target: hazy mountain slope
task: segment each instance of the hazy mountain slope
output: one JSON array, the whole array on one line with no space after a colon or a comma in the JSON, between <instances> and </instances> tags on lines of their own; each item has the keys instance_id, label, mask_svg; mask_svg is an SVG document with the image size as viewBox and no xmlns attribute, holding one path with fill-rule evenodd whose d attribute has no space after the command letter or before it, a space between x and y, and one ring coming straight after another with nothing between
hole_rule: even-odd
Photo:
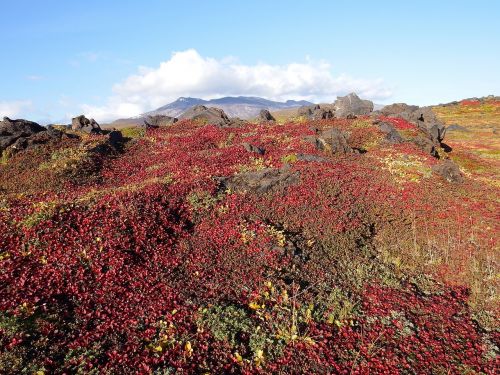
<instances>
[{"instance_id":1,"label":"hazy mountain slope","mask_svg":"<svg viewBox=\"0 0 500 375\"><path fill-rule=\"evenodd\" d=\"M249 119L257 116L262 109L266 109L273 111L290 108L296 108L305 105L312 105L307 101L299 101L289 100L285 102L279 102L257 97L248 97L241 96L237 97L224 97L216 99L206 100L188 97L180 97L175 101L158 108L152 111L147 112L136 117L128 119L118 119L109 125L115 126L118 124L137 124L142 123L144 117L151 115L156 115L160 114L174 117L178 117L188 109L196 105L204 105L210 107L216 107L222 109L230 117L238 117L244 119Z\"/></svg>"}]
</instances>

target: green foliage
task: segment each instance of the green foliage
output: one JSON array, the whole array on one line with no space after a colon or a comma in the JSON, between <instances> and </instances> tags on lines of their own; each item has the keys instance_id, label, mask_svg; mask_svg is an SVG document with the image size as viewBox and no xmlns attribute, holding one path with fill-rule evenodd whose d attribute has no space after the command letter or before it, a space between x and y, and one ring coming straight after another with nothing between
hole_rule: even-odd
<instances>
[{"instance_id":1,"label":"green foliage","mask_svg":"<svg viewBox=\"0 0 500 375\"><path fill-rule=\"evenodd\" d=\"M51 218L55 212L56 208L56 202L40 202L35 205L35 212L28 216L22 221L22 225L27 228L30 228L35 226L42 221L47 220Z\"/></svg>"},{"instance_id":2,"label":"green foliage","mask_svg":"<svg viewBox=\"0 0 500 375\"><path fill-rule=\"evenodd\" d=\"M208 328L217 340L226 341L234 347L238 344L237 337L243 333L250 333L255 330L254 324L244 309L234 306L212 306L212 307L201 309L201 313L198 322L199 326Z\"/></svg>"},{"instance_id":3,"label":"green foliage","mask_svg":"<svg viewBox=\"0 0 500 375\"><path fill-rule=\"evenodd\" d=\"M124 138L136 139L144 137L146 133L146 130L142 127L137 126L135 127L128 127L120 130Z\"/></svg>"},{"instance_id":4,"label":"green foliage","mask_svg":"<svg viewBox=\"0 0 500 375\"><path fill-rule=\"evenodd\" d=\"M289 154L282 157L282 162L285 164L290 164L295 163L298 159L296 154Z\"/></svg>"},{"instance_id":5,"label":"green foliage","mask_svg":"<svg viewBox=\"0 0 500 375\"><path fill-rule=\"evenodd\" d=\"M1 155L0 158L0 165L5 165L11 157L12 156L10 151L7 149L5 150L3 150Z\"/></svg>"},{"instance_id":6,"label":"green foliage","mask_svg":"<svg viewBox=\"0 0 500 375\"><path fill-rule=\"evenodd\" d=\"M190 205L195 211L204 210L208 210L215 206L215 204L219 201L220 197L213 195L206 191L200 191L196 192L192 192L187 196L187 200Z\"/></svg>"}]
</instances>

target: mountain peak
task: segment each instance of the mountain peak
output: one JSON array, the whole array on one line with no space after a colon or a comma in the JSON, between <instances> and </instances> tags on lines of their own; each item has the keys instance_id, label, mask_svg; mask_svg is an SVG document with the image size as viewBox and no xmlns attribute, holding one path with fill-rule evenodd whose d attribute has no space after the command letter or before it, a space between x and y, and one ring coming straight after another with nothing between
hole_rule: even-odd
<instances>
[{"instance_id":1,"label":"mountain peak","mask_svg":"<svg viewBox=\"0 0 500 375\"><path fill-rule=\"evenodd\" d=\"M193 106L202 104L209 107L216 107L222 109L229 117L239 117L243 119L248 119L256 117L262 109L264 109L272 111L314 104L306 101L300 101L288 100L285 102L274 101L260 97L250 96L228 96L219 98L207 100L190 97L180 97L176 100L157 109L146 113L140 116L155 115L166 115L174 117L178 117L188 109Z\"/></svg>"}]
</instances>

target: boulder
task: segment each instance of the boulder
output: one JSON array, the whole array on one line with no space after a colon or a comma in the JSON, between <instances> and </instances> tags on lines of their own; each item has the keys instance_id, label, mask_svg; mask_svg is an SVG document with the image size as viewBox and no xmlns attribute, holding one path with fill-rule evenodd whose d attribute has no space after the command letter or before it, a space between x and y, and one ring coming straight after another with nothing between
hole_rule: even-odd
<instances>
[{"instance_id":1,"label":"boulder","mask_svg":"<svg viewBox=\"0 0 500 375\"><path fill-rule=\"evenodd\" d=\"M8 149L10 154L14 154L20 151L24 150L33 146L46 143L55 139L60 139L64 133L52 127L48 127L46 128L34 122L22 119L14 120L4 117L2 121L0 121L0 153Z\"/></svg>"},{"instance_id":2,"label":"boulder","mask_svg":"<svg viewBox=\"0 0 500 375\"><path fill-rule=\"evenodd\" d=\"M315 141L316 149L328 151L332 153L349 153L353 152L352 148L348 144L346 137L340 130L334 128L330 128L318 132Z\"/></svg>"},{"instance_id":3,"label":"boulder","mask_svg":"<svg viewBox=\"0 0 500 375\"><path fill-rule=\"evenodd\" d=\"M403 142L403 139L399 133L391 123L382 121L376 121L375 124L377 125L381 132L385 134L385 139L392 143L399 143Z\"/></svg>"},{"instance_id":4,"label":"boulder","mask_svg":"<svg viewBox=\"0 0 500 375\"><path fill-rule=\"evenodd\" d=\"M437 151L436 146L437 146L432 140L425 136L420 135L412 139L412 142L423 151L429 154L434 157L439 158L439 155Z\"/></svg>"},{"instance_id":5,"label":"boulder","mask_svg":"<svg viewBox=\"0 0 500 375\"><path fill-rule=\"evenodd\" d=\"M198 121L209 124L220 126L230 126L232 122L222 109L211 107L207 107L203 105L197 105L192 107L182 114L179 119Z\"/></svg>"},{"instance_id":6,"label":"boulder","mask_svg":"<svg viewBox=\"0 0 500 375\"><path fill-rule=\"evenodd\" d=\"M420 107L413 105L409 105L405 103L393 103L395 104L388 105L383 107L380 111L381 114L385 116L397 115L402 114L410 114L412 113Z\"/></svg>"},{"instance_id":7,"label":"boulder","mask_svg":"<svg viewBox=\"0 0 500 375\"><path fill-rule=\"evenodd\" d=\"M262 148L246 142L245 142L241 144L245 149L246 150L249 152L255 153L259 155L264 155L265 153L265 149Z\"/></svg>"},{"instance_id":8,"label":"boulder","mask_svg":"<svg viewBox=\"0 0 500 375\"><path fill-rule=\"evenodd\" d=\"M431 139L434 143L439 143L443 141L445 136L446 130L444 123L437 119L435 114L430 107L422 107L414 111L410 116L410 121L416 123L419 128L427 132Z\"/></svg>"},{"instance_id":9,"label":"boulder","mask_svg":"<svg viewBox=\"0 0 500 375\"><path fill-rule=\"evenodd\" d=\"M310 106L303 106L299 107L297 111L297 115L300 117L303 117L310 118L315 110L320 109L320 106L318 105L314 105Z\"/></svg>"},{"instance_id":10,"label":"boulder","mask_svg":"<svg viewBox=\"0 0 500 375\"><path fill-rule=\"evenodd\" d=\"M299 153L298 155L297 153L297 159L298 161L313 162L330 162L331 160L325 157L320 156L316 155Z\"/></svg>"},{"instance_id":11,"label":"boulder","mask_svg":"<svg viewBox=\"0 0 500 375\"><path fill-rule=\"evenodd\" d=\"M258 120L262 122L274 122L276 121L274 117L272 115L269 110L265 109L262 109L259 114Z\"/></svg>"},{"instance_id":12,"label":"boulder","mask_svg":"<svg viewBox=\"0 0 500 375\"><path fill-rule=\"evenodd\" d=\"M95 154L106 155L110 155L115 154L122 151L124 143L125 143L125 139L120 131L114 130L110 132L103 134L99 141L97 145L96 145L88 151Z\"/></svg>"},{"instance_id":13,"label":"boulder","mask_svg":"<svg viewBox=\"0 0 500 375\"><path fill-rule=\"evenodd\" d=\"M349 116L353 116L368 115L373 111L374 107L373 102L367 100L363 100L358 97L355 93L350 93L349 95L342 97L337 97L337 99L334 103L335 117L340 118L346 118Z\"/></svg>"},{"instance_id":14,"label":"boulder","mask_svg":"<svg viewBox=\"0 0 500 375\"><path fill-rule=\"evenodd\" d=\"M309 117L313 120L331 119L332 118L334 117L334 113L330 110L329 110L322 108L318 108L313 110L311 116Z\"/></svg>"},{"instance_id":15,"label":"boulder","mask_svg":"<svg viewBox=\"0 0 500 375\"><path fill-rule=\"evenodd\" d=\"M257 171L253 171L244 173L240 173L230 177L220 177L216 179L219 183L219 190L225 190L230 189L231 191L240 192L253 192L259 194L264 194L273 191L280 190L300 182L300 176L299 172L291 170L289 166L285 166L279 169L268 168Z\"/></svg>"},{"instance_id":16,"label":"boulder","mask_svg":"<svg viewBox=\"0 0 500 375\"><path fill-rule=\"evenodd\" d=\"M464 180L463 176L458 166L451 160L447 159L436 165L432 167L433 172L439 175L445 179L449 182L454 183L462 183Z\"/></svg>"},{"instance_id":17,"label":"boulder","mask_svg":"<svg viewBox=\"0 0 500 375\"><path fill-rule=\"evenodd\" d=\"M329 119L334 117L334 114L330 108L324 108L319 105L313 105L311 106L303 106L299 108L297 113L299 117L304 117L311 120L316 120Z\"/></svg>"},{"instance_id":18,"label":"boulder","mask_svg":"<svg viewBox=\"0 0 500 375\"><path fill-rule=\"evenodd\" d=\"M172 125L173 124L178 121L178 119L174 117L163 115L153 115L151 116L147 116L147 117L144 121L144 126L147 128L155 128Z\"/></svg>"},{"instance_id":19,"label":"boulder","mask_svg":"<svg viewBox=\"0 0 500 375\"><path fill-rule=\"evenodd\" d=\"M28 137L36 133L47 130L47 129L37 123L30 121L22 119L11 120L11 119L5 116L1 122L0 120L0 136L9 136Z\"/></svg>"},{"instance_id":20,"label":"boulder","mask_svg":"<svg viewBox=\"0 0 500 375\"><path fill-rule=\"evenodd\" d=\"M97 122L93 119L89 119L84 116L85 115L81 115L74 118L72 118L72 122L71 129L75 131L80 131L91 134L102 134L102 130Z\"/></svg>"},{"instance_id":21,"label":"boulder","mask_svg":"<svg viewBox=\"0 0 500 375\"><path fill-rule=\"evenodd\" d=\"M442 144L447 130L443 122L440 121L430 107L421 107L413 106L402 103L394 103L396 104L388 105L381 109L380 113L385 116L402 118L415 124L426 135L421 135L411 140L423 150L438 158L439 156L437 148L442 147L446 150L447 146Z\"/></svg>"}]
</instances>

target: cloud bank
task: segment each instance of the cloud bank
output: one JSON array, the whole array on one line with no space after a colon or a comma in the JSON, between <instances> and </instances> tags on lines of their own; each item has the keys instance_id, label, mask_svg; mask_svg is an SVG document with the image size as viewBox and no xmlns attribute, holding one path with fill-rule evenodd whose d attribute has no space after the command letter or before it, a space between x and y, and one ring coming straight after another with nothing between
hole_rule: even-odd
<instances>
[{"instance_id":1,"label":"cloud bank","mask_svg":"<svg viewBox=\"0 0 500 375\"><path fill-rule=\"evenodd\" d=\"M32 107L32 102L27 100L22 100L20 101L0 101L0 119L4 117L4 116L9 117L14 117L19 116Z\"/></svg>"},{"instance_id":2,"label":"cloud bank","mask_svg":"<svg viewBox=\"0 0 500 375\"><path fill-rule=\"evenodd\" d=\"M258 96L274 100L302 99L317 102L334 100L337 95L342 95L354 91L362 97L374 100L387 99L392 94L381 79L371 80L359 79L343 74L333 76L331 65L324 61L315 62L309 59L302 63L292 63L285 65L273 65L262 63L247 65L240 63L233 58L217 59L201 56L194 48L189 50L173 53L170 59L161 63L157 68L139 67L138 72L113 86L113 94L103 106L82 105L82 110L88 115L102 121L125 117L131 117L166 104L182 96L198 97L208 99L224 96Z\"/></svg>"}]
</instances>

